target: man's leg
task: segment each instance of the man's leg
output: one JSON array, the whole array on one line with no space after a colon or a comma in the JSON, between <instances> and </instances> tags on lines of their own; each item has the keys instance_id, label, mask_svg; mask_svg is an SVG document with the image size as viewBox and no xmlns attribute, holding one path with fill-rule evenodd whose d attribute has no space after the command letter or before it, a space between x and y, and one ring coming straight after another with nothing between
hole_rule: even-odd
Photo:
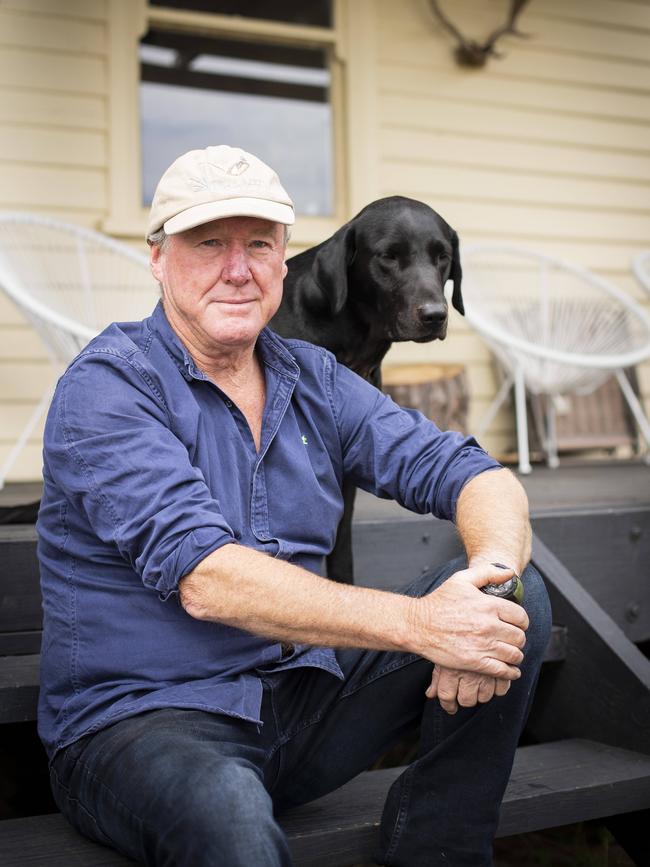
<instances>
[{"instance_id":1,"label":"man's leg","mask_svg":"<svg viewBox=\"0 0 650 867\"><path fill-rule=\"evenodd\" d=\"M520 679L514 682L506 695L472 708L460 708L454 716L444 712L436 700L426 702L422 722L419 758L410 765L390 790L382 817L380 859L386 865L475 867L492 864L492 842L498 822L500 806L510 774L517 744L529 712L551 625L550 605L539 574L530 566L523 574L525 593L524 605L530 618Z\"/></svg>"},{"instance_id":2,"label":"man's leg","mask_svg":"<svg viewBox=\"0 0 650 867\"><path fill-rule=\"evenodd\" d=\"M254 725L208 713L178 709L164 709L129 718L71 745L55 758L51 772L53 792L61 811L80 832L147 865L175 867L245 867L287 867L291 863L285 836L273 818L272 803L265 786L265 773L273 772L267 761L271 731L264 736Z\"/></svg>"},{"instance_id":3,"label":"man's leg","mask_svg":"<svg viewBox=\"0 0 650 867\"><path fill-rule=\"evenodd\" d=\"M525 604L530 620L521 679L513 683L507 695L450 716L443 711L437 700L426 700L424 693L431 680L432 664L408 654L345 650L337 654L347 680L339 684L318 673L285 672L279 675L276 702L280 733L283 729L283 709L289 708L288 721L302 720L300 729L285 729L280 781L272 793L281 809L319 797L364 770L380 753L421 720L421 753L390 789L382 819L380 862L388 865L464 867L486 867L491 864L491 852L501 799L505 790L520 733L526 719L550 629L550 606L539 573L529 567L524 574ZM416 597L432 591L465 563L454 561L411 585L407 592Z\"/></svg>"}]
</instances>

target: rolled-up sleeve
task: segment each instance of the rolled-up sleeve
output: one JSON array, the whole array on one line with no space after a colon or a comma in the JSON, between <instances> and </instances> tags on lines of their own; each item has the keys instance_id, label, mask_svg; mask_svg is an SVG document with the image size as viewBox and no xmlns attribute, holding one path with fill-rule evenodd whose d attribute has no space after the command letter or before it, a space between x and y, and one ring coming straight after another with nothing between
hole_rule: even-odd
<instances>
[{"instance_id":1,"label":"rolled-up sleeve","mask_svg":"<svg viewBox=\"0 0 650 867\"><path fill-rule=\"evenodd\" d=\"M330 359L329 389L342 443L344 472L358 486L380 497L393 498L406 508L419 513L431 513L440 518L454 520L458 496L468 481L486 470L498 469L502 466L484 451L474 439L452 431L444 432L418 411L404 408L348 369Z\"/></svg>"},{"instance_id":2,"label":"rolled-up sleeve","mask_svg":"<svg viewBox=\"0 0 650 867\"><path fill-rule=\"evenodd\" d=\"M188 450L171 429L167 408L156 384L135 361L104 350L81 355L60 381L45 431L45 466L71 502L85 514L91 529L103 543L114 546L148 587L158 592L163 600L176 591L178 581L212 551L235 540L231 529L221 513L219 503L210 493L201 471L192 465Z\"/></svg>"}]
</instances>

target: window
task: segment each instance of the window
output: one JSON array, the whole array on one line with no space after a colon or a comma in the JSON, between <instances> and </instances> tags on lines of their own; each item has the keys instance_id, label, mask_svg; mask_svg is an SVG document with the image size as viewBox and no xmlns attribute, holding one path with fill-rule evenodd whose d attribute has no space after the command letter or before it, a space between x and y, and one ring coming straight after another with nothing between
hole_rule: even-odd
<instances>
[{"instance_id":1,"label":"window","mask_svg":"<svg viewBox=\"0 0 650 867\"><path fill-rule=\"evenodd\" d=\"M238 145L260 157L276 170L293 199L298 213L313 216L334 215L333 142L329 60L327 48L276 44L259 38L233 39L152 26L140 42L140 98L142 203L148 207L162 172L178 156L188 150L212 144ZM268 4L276 10L290 4ZM194 0L191 7L206 5Z\"/></svg>"},{"instance_id":2,"label":"window","mask_svg":"<svg viewBox=\"0 0 650 867\"><path fill-rule=\"evenodd\" d=\"M106 213L99 227L105 232L127 239L140 240L145 233L149 198L161 173L175 157L190 148L222 143L241 146L260 156L277 170L296 203L299 217L292 233L294 247L316 244L337 229L347 213L347 190L343 182L342 157L347 139L343 133L343 77L342 42L348 27L349 7L338 0L191 0L106 0L108 13L109 116L107 121L109 153ZM359 107L356 134L362 138L368 117Z\"/></svg>"}]
</instances>

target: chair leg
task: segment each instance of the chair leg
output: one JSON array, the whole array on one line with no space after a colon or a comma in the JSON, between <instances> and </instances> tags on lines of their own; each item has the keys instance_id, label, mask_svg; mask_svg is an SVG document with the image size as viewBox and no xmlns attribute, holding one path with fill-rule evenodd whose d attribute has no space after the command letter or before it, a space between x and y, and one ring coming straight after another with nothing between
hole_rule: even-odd
<instances>
[{"instance_id":1,"label":"chair leg","mask_svg":"<svg viewBox=\"0 0 650 867\"><path fill-rule=\"evenodd\" d=\"M618 369L615 374L622 392L645 440L649 451L650 451L650 424L637 397L632 388L627 377L622 369Z\"/></svg>"},{"instance_id":2,"label":"chair leg","mask_svg":"<svg viewBox=\"0 0 650 867\"><path fill-rule=\"evenodd\" d=\"M33 431L49 405L53 392L53 387L47 389L33 412L15 444L10 451L4 462L0 468L0 491L4 488L7 475L27 442Z\"/></svg>"},{"instance_id":3,"label":"chair leg","mask_svg":"<svg viewBox=\"0 0 650 867\"><path fill-rule=\"evenodd\" d=\"M553 395L546 395L546 438L545 447L547 458L547 464L549 468L557 468L559 465L559 461L557 443L557 425L556 410Z\"/></svg>"},{"instance_id":4,"label":"chair leg","mask_svg":"<svg viewBox=\"0 0 650 867\"><path fill-rule=\"evenodd\" d=\"M522 475L531 473L532 469L530 462L526 402L525 386L523 372L521 368L517 367L515 371L514 380L517 438L517 442L519 457L519 471Z\"/></svg>"},{"instance_id":5,"label":"chair leg","mask_svg":"<svg viewBox=\"0 0 650 867\"><path fill-rule=\"evenodd\" d=\"M475 433L476 438L480 441L483 434L487 431L508 394L513 384L514 380L512 374L508 372L505 377L495 397L478 424Z\"/></svg>"}]
</instances>

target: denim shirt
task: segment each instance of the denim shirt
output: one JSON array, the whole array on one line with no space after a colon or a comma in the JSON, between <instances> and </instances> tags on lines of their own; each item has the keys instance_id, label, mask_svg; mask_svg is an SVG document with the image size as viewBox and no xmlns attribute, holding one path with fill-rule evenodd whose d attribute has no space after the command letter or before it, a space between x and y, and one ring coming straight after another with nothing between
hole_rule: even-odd
<instances>
[{"instance_id":1,"label":"denim shirt","mask_svg":"<svg viewBox=\"0 0 650 867\"><path fill-rule=\"evenodd\" d=\"M283 340L265 328L256 346L265 374L267 392L259 454L244 415L198 368L168 323L160 303L143 322L113 324L87 346L59 380L47 420L44 441L44 491L37 527L44 614L38 730L50 756L79 737L126 717L161 707L182 707L227 714L258 724L262 693L261 671L309 665L342 677L333 649L298 645L288 658L278 643L226 625L192 619L178 602L178 582L212 552L227 543L238 543L318 573L333 546L343 506L341 488L344 475L377 496L393 498L411 510L453 520L459 490L475 474L499 466L470 438L443 432L417 412L404 409L343 366L326 350L298 340Z\"/></svg>"}]
</instances>

